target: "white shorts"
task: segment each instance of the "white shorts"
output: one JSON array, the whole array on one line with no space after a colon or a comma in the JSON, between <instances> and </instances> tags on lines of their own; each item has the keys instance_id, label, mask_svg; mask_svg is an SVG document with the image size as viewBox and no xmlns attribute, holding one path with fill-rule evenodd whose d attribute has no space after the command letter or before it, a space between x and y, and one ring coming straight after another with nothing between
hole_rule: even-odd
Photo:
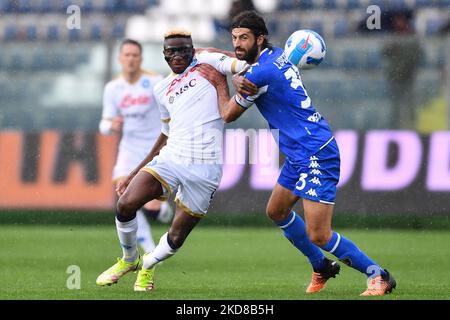
<instances>
[{"instance_id":1,"label":"white shorts","mask_svg":"<svg viewBox=\"0 0 450 320\"><path fill-rule=\"evenodd\" d=\"M119 145L116 163L113 169L113 181L116 181L120 178L128 176L129 173L137 167L142 160L146 157L153 147L153 146L156 141L157 137L153 139L146 139L138 138L130 136L124 136L121 140Z\"/></svg>"},{"instance_id":2,"label":"white shorts","mask_svg":"<svg viewBox=\"0 0 450 320\"><path fill-rule=\"evenodd\" d=\"M157 156L141 170L152 174L161 184L163 188L163 195L160 199L167 199L174 190L178 190L174 201L187 213L197 217L202 217L206 214L214 194L220 183L222 176L222 164L203 164L185 162L178 158L169 156L163 149L159 156Z\"/></svg>"}]
</instances>

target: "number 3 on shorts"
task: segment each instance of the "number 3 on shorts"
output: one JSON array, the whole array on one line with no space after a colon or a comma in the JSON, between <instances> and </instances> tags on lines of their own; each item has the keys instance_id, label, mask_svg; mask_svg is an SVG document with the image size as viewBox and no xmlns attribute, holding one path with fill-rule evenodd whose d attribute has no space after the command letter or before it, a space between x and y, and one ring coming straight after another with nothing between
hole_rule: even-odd
<instances>
[{"instance_id":1,"label":"number 3 on shorts","mask_svg":"<svg viewBox=\"0 0 450 320\"><path fill-rule=\"evenodd\" d=\"M303 173L302 174L301 172L300 177L296 185L296 189L299 190L303 190L305 188L306 184L306 179L308 175L309 174Z\"/></svg>"}]
</instances>

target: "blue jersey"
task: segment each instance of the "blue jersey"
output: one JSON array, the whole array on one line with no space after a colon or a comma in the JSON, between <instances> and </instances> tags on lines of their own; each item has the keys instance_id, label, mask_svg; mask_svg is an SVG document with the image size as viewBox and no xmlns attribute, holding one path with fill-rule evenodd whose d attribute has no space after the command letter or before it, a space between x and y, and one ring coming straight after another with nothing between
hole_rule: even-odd
<instances>
[{"instance_id":1,"label":"blue jersey","mask_svg":"<svg viewBox=\"0 0 450 320\"><path fill-rule=\"evenodd\" d=\"M246 72L245 77L258 87L259 91L255 96L242 96L236 95L236 102L244 108L249 108L254 102L268 123L271 129L278 129L279 149L292 161L303 161L318 151L332 139L333 135L328 123L315 109L302 83L298 68L288 61L281 48L266 48L262 52L257 62Z\"/></svg>"}]
</instances>

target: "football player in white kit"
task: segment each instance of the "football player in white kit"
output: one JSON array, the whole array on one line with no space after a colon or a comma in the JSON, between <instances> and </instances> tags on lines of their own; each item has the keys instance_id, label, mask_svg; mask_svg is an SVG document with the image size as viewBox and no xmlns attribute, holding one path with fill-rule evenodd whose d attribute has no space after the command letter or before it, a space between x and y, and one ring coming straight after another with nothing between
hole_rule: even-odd
<instances>
[{"instance_id":1,"label":"football player in white kit","mask_svg":"<svg viewBox=\"0 0 450 320\"><path fill-rule=\"evenodd\" d=\"M104 89L102 119L99 125L100 133L107 135L114 133L121 135L116 162L113 171L113 183L117 185L144 159L153 146L161 131L160 112L153 94L154 85L163 79L161 75L141 70L142 56L142 47L140 43L129 38L121 42L119 60L122 70L121 76L107 83ZM155 218L167 224L173 216L173 212L169 204L165 201L153 200L143 205L137 212L138 227L137 238L140 245L145 252L150 252L156 247L152 235L150 225L146 217Z\"/></svg>"},{"instance_id":2,"label":"football player in white kit","mask_svg":"<svg viewBox=\"0 0 450 320\"><path fill-rule=\"evenodd\" d=\"M159 243L153 251L143 256L143 265L134 284L134 291L148 291L154 288L154 272L156 264L174 255L183 244L188 235L206 213L222 176L222 137L224 123L219 113L216 88L196 71L196 66L202 63L212 64L222 74L237 73L245 67L246 63L219 53L202 52L196 55L190 32L180 29L166 32L164 39L164 57L173 73L155 86L154 91L161 113L162 126L160 136L150 153L122 183L118 185L117 192L121 194L117 206L117 226L119 237L123 250L123 257L115 264L100 275L97 279L97 285L109 285L116 282L126 273L139 269L141 261L136 245L136 233L137 227L136 210L150 200L169 196L172 192L177 191L176 198L177 210L169 230L160 239Z\"/></svg>"}]
</instances>

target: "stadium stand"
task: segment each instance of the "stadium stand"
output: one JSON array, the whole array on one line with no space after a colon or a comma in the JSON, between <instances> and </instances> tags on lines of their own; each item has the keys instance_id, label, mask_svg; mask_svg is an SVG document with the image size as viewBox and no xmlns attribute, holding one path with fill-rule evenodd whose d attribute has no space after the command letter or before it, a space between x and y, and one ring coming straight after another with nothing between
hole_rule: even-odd
<instances>
[{"instance_id":1,"label":"stadium stand","mask_svg":"<svg viewBox=\"0 0 450 320\"><path fill-rule=\"evenodd\" d=\"M147 40L156 40L160 35L150 29L161 30L167 25L167 21L181 21L198 31L201 41L212 41L216 32L204 32L207 27L216 26L216 31L224 24L216 21L225 19L231 0L216 0L212 7L207 0L173 0L169 1L149 0L65 0L61 1L45 0L6 0L0 2L0 12L6 17L11 16L15 18L0 25L4 40L14 41L19 40L23 41L71 39L119 39L125 35L127 18L134 15L146 18L147 24L151 24L151 28L140 31ZM270 10L270 25L274 38L283 38L286 30L302 28L312 28L325 36L344 37L354 32L360 22L366 15L365 9L370 5L378 5L385 10L396 10L411 9L415 11L416 17L414 27L417 33L423 35L432 35L438 33L443 24L450 20L450 10L441 10L450 7L450 0L379 0L375 1L361 0L260 0L255 2L256 9ZM56 23L43 32L39 30L43 21L59 21L67 18L67 8L71 5L79 5L84 19L88 21L86 30L81 30L81 36L73 32L69 36L64 23Z\"/></svg>"},{"instance_id":2,"label":"stadium stand","mask_svg":"<svg viewBox=\"0 0 450 320\"><path fill-rule=\"evenodd\" d=\"M169 26L181 25L193 31L195 42L201 45L212 45L230 49L227 15L232 0L214 0L214 6L207 0L5 0L0 2L0 41L2 45L2 54L0 58L0 98L6 105L32 102L35 94L39 95L55 86L51 79L60 78L61 74L74 73L102 62L107 57L95 58L118 40L128 36L145 42L160 43L162 35ZM419 66L427 71L419 77L419 92L426 96L426 85L430 83L431 73L436 74L443 68L446 54L445 47L439 40L441 28L450 22L450 0L258 0L253 0L256 9L265 15L271 35L271 42L281 45L293 30L304 28L313 29L324 36L329 50L320 70L328 77L318 76L314 70L307 75L310 91L317 104L326 105L348 109L351 99L363 100L365 94L383 100L386 89L381 77L372 75L383 71L382 45L384 40L383 34L377 34L374 41L371 34L361 35L357 51L352 40L361 23L369 16L366 10L369 5L378 5L385 10L411 10L415 13L412 25L414 32L423 40L425 36L433 38L424 49L424 55ZM77 5L81 10L82 24L81 29L67 29L66 22L69 15L67 10L70 5ZM334 121L338 127L351 126L351 121L357 121L350 116L343 121ZM107 77L100 72L93 75L102 85ZM341 70L351 74L343 85ZM336 112L330 106L325 112L332 115ZM362 70L370 71L362 76L354 76ZM365 109L370 109L370 102L364 101ZM371 125L362 122L358 125L363 128ZM98 50L97 45L105 47ZM373 118L374 126L378 120Z\"/></svg>"}]
</instances>

